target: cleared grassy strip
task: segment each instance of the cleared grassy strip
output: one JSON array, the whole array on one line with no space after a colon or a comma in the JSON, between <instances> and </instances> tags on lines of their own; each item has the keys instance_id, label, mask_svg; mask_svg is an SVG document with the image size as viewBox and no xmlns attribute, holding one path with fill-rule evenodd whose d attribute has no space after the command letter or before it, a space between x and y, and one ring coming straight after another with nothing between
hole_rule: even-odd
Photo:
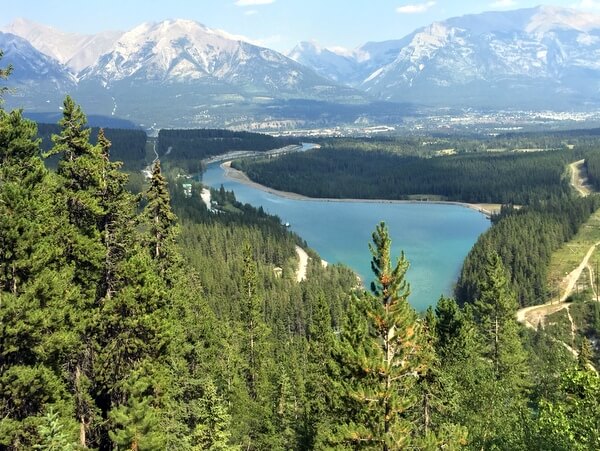
<instances>
[{"instance_id":1,"label":"cleared grassy strip","mask_svg":"<svg viewBox=\"0 0 600 451\"><path fill-rule=\"evenodd\" d=\"M590 218L587 222L582 225L575 237L552 254L549 272L548 281L549 286L554 297L558 297L562 290L562 286L565 276L580 264L591 246L600 240L600 210L597 210ZM600 256L595 251L590 260L590 263L594 269L597 261L600 263Z\"/></svg>"}]
</instances>

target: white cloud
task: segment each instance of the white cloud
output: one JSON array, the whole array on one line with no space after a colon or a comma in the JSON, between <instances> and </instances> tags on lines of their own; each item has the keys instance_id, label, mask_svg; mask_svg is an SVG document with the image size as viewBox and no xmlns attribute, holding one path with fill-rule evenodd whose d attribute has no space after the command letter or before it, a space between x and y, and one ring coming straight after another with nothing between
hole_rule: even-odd
<instances>
[{"instance_id":1,"label":"white cloud","mask_svg":"<svg viewBox=\"0 0 600 451\"><path fill-rule=\"evenodd\" d=\"M490 3L490 7L498 9L509 8L516 7L518 3L514 0L498 0L491 4Z\"/></svg>"},{"instance_id":2,"label":"white cloud","mask_svg":"<svg viewBox=\"0 0 600 451\"><path fill-rule=\"evenodd\" d=\"M600 1L596 0L582 0L572 5L575 8L587 10L600 10Z\"/></svg>"},{"instance_id":3,"label":"white cloud","mask_svg":"<svg viewBox=\"0 0 600 451\"><path fill-rule=\"evenodd\" d=\"M425 3L414 4L410 4L402 6L396 8L396 12L400 14L412 14L421 13L425 12L437 4L435 1L429 1Z\"/></svg>"},{"instance_id":4,"label":"white cloud","mask_svg":"<svg viewBox=\"0 0 600 451\"><path fill-rule=\"evenodd\" d=\"M262 5L271 4L275 2L275 0L237 0L235 3L236 6L240 6L244 7L247 6L251 6Z\"/></svg>"}]
</instances>

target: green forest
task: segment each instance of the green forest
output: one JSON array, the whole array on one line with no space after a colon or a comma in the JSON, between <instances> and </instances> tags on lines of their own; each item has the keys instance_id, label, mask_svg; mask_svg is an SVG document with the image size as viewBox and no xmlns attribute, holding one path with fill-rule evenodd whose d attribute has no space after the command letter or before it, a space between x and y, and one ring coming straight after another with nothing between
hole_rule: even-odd
<instances>
[{"instance_id":1,"label":"green forest","mask_svg":"<svg viewBox=\"0 0 600 451\"><path fill-rule=\"evenodd\" d=\"M123 163L123 170L134 171L142 169L145 165L147 135L143 130L127 129L105 128L104 133L106 137L111 143L111 156L115 161L119 161ZM48 152L53 146L52 135L60 133L60 127L56 124L37 123L38 136L41 140L41 147L44 152ZM94 144L99 131L99 127L92 127L91 136L91 142ZM46 160L47 165L48 164L55 168L59 160L58 156Z\"/></svg>"},{"instance_id":2,"label":"green forest","mask_svg":"<svg viewBox=\"0 0 600 451\"><path fill-rule=\"evenodd\" d=\"M282 138L276 138L265 134L219 129L161 129L158 134L157 145L157 152L160 157L168 156L169 161L190 172L201 172L200 163L203 159L233 151L253 151L262 152L286 146L292 144L299 144L298 139Z\"/></svg>"},{"instance_id":3,"label":"green forest","mask_svg":"<svg viewBox=\"0 0 600 451\"><path fill-rule=\"evenodd\" d=\"M388 229L382 222L374 229L370 243L372 279L365 289L350 270L337 264L324 267L312 250L307 279L297 283L295 245L306 245L274 217L236 201L234 192L212 191L220 213L209 211L195 194L187 199L173 181L167 181L158 160L139 192L131 192L121 163L114 160L108 132L88 128L83 110L68 96L49 146L43 147L37 125L18 111L0 111L0 450L425 450L584 450L600 448L600 378L596 370L598 360L591 343L583 339L577 359L543 329L527 330L516 322L515 311L538 285L519 291L529 277L511 275L497 237L482 238L473 279L458 300L442 298L421 317L409 304L411 288L404 278L410 264L403 255L392 255ZM506 207L489 233L509 236L544 223L544 235L556 235L539 248L539 262L558 241L567 239L597 206L595 198L575 202L560 183L555 193L543 193L521 211ZM539 164L549 173L566 157L558 150L544 160L532 155L522 162L532 170ZM515 241L514 250L539 237L523 235ZM541 191L545 181L541 176L532 182ZM514 160L498 158L499 165L512 166Z\"/></svg>"},{"instance_id":4,"label":"green forest","mask_svg":"<svg viewBox=\"0 0 600 451\"><path fill-rule=\"evenodd\" d=\"M285 155L276 159L248 159L234 162L234 167L243 171L254 181L280 190L294 192L311 197L328 198L406 199L414 197L481 203L528 204L537 199L559 196L569 192L568 180L563 180L566 164L571 161L572 151L565 150L525 153L479 153L434 157L406 156L384 151L358 149L351 147L330 146L315 150Z\"/></svg>"},{"instance_id":5,"label":"green forest","mask_svg":"<svg viewBox=\"0 0 600 451\"><path fill-rule=\"evenodd\" d=\"M579 228L600 206L600 198L596 196L582 198L565 196L545 202L537 202L519 209L508 207L503 209L500 215L494 217L494 225L479 238L465 260L455 289L456 299L462 303L478 298L480 294L479 282L485 270L485 262L490 250L498 253L509 272L510 285L516 294L520 307L542 304L557 294L548 285L548 269L552 253L575 235Z\"/></svg>"}]
</instances>

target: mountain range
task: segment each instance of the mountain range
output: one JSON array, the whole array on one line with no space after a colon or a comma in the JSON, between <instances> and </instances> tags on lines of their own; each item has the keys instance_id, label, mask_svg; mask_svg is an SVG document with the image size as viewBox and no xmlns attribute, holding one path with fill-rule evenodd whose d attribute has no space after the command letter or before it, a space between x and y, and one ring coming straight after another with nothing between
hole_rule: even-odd
<instances>
[{"instance_id":1,"label":"mountain range","mask_svg":"<svg viewBox=\"0 0 600 451\"><path fill-rule=\"evenodd\" d=\"M569 9L544 7L463 16L433 23L397 40L371 42L352 50L320 48L316 42L302 42L285 55L189 20L168 20L157 23L145 23L127 32L112 31L93 35L71 34L21 19L1 29L0 47L4 52L3 64L11 63L16 69L9 81L14 93L6 98L8 106L23 106L33 111L56 111L61 97L70 92L92 113L121 117L147 127L223 126L245 128L279 128L354 122L368 123L399 122L405 113L419 107L466 107L478 109L537 109L576 110L597 108L600 104L600 16Z\"/></svg>"},{"instance_id":2,"label":"mountain range","mask_svg":"<svg viewBox=\"0 0 600 451\"><path fill-rule=\"evenodd\" d=\"M534 8L503 12L492 12L454 18L421 28L399 40L367 44L351 52L339 53L304 43L290 52L290 57L339 82L362 90L377 98L390 101L404 101L436 106L457 106L481 108L522 108L575 109L597 104L600 100L600 16L568 9L545 6Z\"/></svg>"}]
</instances>

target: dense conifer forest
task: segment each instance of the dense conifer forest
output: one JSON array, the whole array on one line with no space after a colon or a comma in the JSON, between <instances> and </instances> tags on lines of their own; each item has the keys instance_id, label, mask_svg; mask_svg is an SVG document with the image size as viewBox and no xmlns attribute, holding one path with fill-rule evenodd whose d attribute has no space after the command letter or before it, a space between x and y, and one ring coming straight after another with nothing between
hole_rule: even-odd
<instances>
[{"instance_id":1,"label":"dense conifer forest","mask_svg":"<svg viewBox=\"0 0 600 451\"><path fill-rule=\"evenodd\" d=\"M122 161L124 170L133 171L139 170L145 166L147 134L142 130L109 128L104 129L105 137L111 141L111 157L116 161ZM60 129L57 124L52 124L38 123L38 136L41 140L41 147L44 152L48 152L53 146L52 135L59 133ZM92 127L91 136L91 141L94 145L100 128ZM58 157L46 160L47 163L55 167L58 162Z\"/></svg>"},{"instance_id":2,"label":"dense conifer forest","mask_svg":"<svg viewBox=\"0 0 600 451\"><path fill-rule=\"evenodd\" d=\"M544 303L552 296L556 296L556 292L550 292L547 273L552 252L573 237L579 228L600 206L600 198L594 196L583 198L565 196L545 202L536 202L520 209L504 208L501 214L494 218L495 224L479 238L465 260L455 291L457 300L463 304L479 297L479 282L485 270L485 261L490 251L497 252L509 271L511 288L516 294L520 307Z\"/></svg>"},{"instance_id":3,"label":"dense conifer forest","mask_svg":"<svg viewBox=\"0 0 600 451\"><path fill-rule=\"evenodd\" d=\"M566 165L572 157L572 152L565 150L525 153L480 153L433 157L429 158L400 155L389 152L373 150L366 151L349 147L330 146L315 150L287 155L272 160L243 160L234 162L234 167L243 171L254 181L277 189L299 193L310 197L331 198L403 199L414 197L423 198L431 197L454 201L514 204L529 204L535 199L544 199L565 194L569 191L568 180L562 180Z\"/></svg>"},{"instance_id":4,"label":"dense conifer forest","mask_svg":"<svg viewBox=\"0 0 600 451\"><path fill-rule=\"evenodd\" d=\"M199 172L201 168L199 162L204 159L231 151L252 151L261 152L283 147L292 144L299 144L298 139L284 138L276 138L265 134L217 129L160 129L157 144L157 151L160 156L167 155L169 160L176 163L180 167L184 168L190 172Z\"/></svg>"},{"instance_id":5,"label":"dense conifer forest","mask_svg":"<svg viewBox=\"0 0 600 451\"><path fill-rule=\"evenodd\" d=\"M102 129L93 137L82 110L68 97L48 156L58 155L56 170L45 167L36 125L17 111L0 111L0 449L5 450L356 450L446 449L583 450L600 448L600 382L589 343L584 341L577 360L543 330L526 330L515 321L520 280L512 279L495 247L486 246L472 297L460 303L444 297L421 317L409 306L410 288L404 277L409 263L403 256L390 255L388 227L380 223L371 236L373 282L365 290L348 269L333 264L325 268L313 252L306 280L295 281L295 245L304 243L263 211L239 204L232 192L213 191L217 203L229 206L214 214L194 195L189 199L165 178L158 160L140 195L130 194L121 164L112 160L110 143ZM562 198L536 217L537 207L519 213L507 211L496 223L531 216L534 222L564 207ZM592 206L582 202L568 221L555 227L574 227Z\"/></svg>"}]
</instances>

